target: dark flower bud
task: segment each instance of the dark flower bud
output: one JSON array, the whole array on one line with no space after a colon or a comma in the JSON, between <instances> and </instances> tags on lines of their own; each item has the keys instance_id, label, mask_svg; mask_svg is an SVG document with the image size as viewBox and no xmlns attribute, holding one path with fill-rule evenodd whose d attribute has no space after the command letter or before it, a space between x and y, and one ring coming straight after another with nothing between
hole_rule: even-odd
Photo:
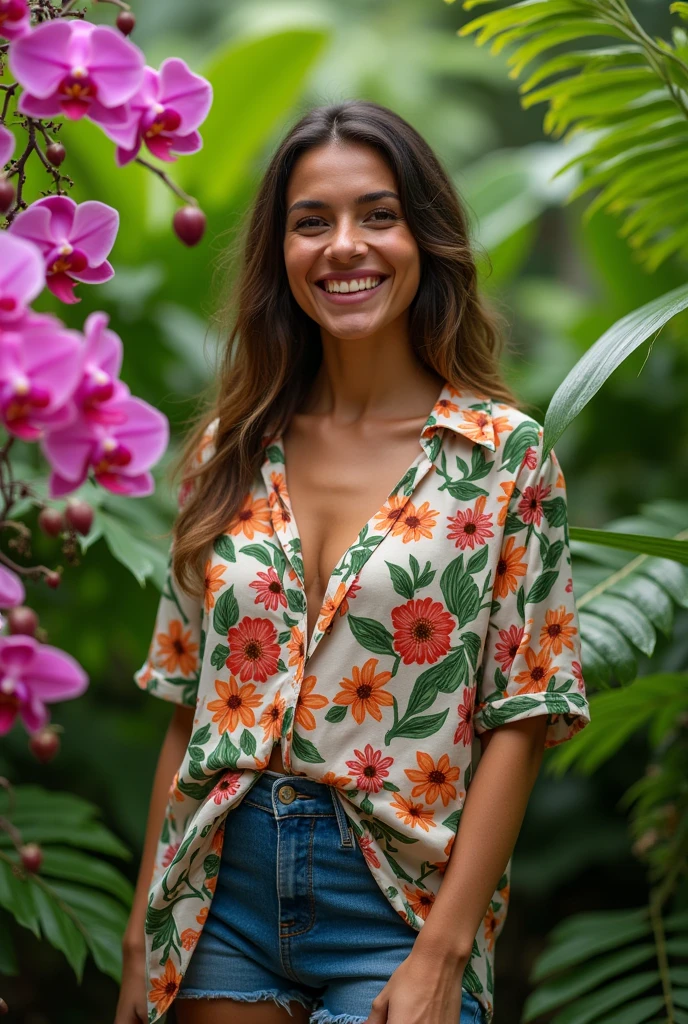
<instances>
[{"instance_id":1,"label":"dark flower bud","mask_svg":"<svg viewBox=\"0 0 688 1024\"><path fill-rule=\"evenodd\" d=\"M22 863L25 869L31 873L37 873L41 865L43 858L42 852L38 844L31 842L20 847L20 854Z\"/></svg>"},{"instance_id":2,"label":"dark flower bud","mask_svg":"<svg viewBox=\"0 0 688 1024\"><path fill-rule=\"evenodd\" d=\"M15 201L16 195L16 191L12 183L3 176L0 175L0 213L4 213L8 211Z\"/></svg>"},{"instance_id":3,"label":"dark flower bud","mask_svg":"<svg viewBox=\"0 0 688 1024\"><path fill-rule=\"evenodd\" d=\"M116 18L116 25L120 32L126 36L128 36L133 30L135 28L136 22L134 15L128 11L121 11Z\"/></svg>"},{"instance_id":4,"label":"dark flower bud","mask_svg":"<svg viewBox=\"0 0 688 1024\"><path fill-rule=\"evenodd\" d=\"M84 501L79 499L70 499L67 503L65 510L64 517L71 527L78 533L86 536L89 532L93 523L94 513L92 507Z\"/></svg>"},{"instance_id":5,"label":"dark flower bud","mask_svg":"<svg viewBox=\"0 0 688 1024\"><path fill-rule=\"evenodd\" d=\"M174 231L179 239L188 246L195 246L203 236L206 225L206 216L199 207L187 205L176 211L173 220Z\"/></svg>"},{"instance_id":6,"label":"dark flower bud","mask_svg":"<svg viewBox=\"0 0 688 1024\"><path fill-rule=\"evenodd\" d=\"M55 166L60 166L66 156L66 152L65 148L61 143L57 142L58 143L51 143L46 149L46 156L49 162Z\"/></svg>"},{"instance_id":7,"label":"dark flower bud","mask_svg":"<svg viewBox=\"0 0 688 1024\"><path fill-rule=\"evenodd\" d=\"M50 726L45 726L32 734L29 740L29 749L36 759L42 763L47 763L54 759L60 748L60 740L56 730Z\"/></svg>"},{"instance_id":8,"label":"dark flower bud","mask_svg":"<svg viewBox=\"0 0 688 1024\"><path fill-rule=\"evenodd\" d=\"M34 636L39 622L36 612L32 609L26 606L18 606L7 611L7 618L10 634L18 634Z\"/></svg>"},{"instance_id":9,"label":"dark flower bud","mask_svg":"<svg viewBox=\"0 0 688 1024\"><path fill-rule=\"evenodd\" d=\"M65 526L62 513L57 508L46 507L41 510L38 517L38 525L42 532L47 536L56 537L64 530Z\"/></svg>"}]
</instances>

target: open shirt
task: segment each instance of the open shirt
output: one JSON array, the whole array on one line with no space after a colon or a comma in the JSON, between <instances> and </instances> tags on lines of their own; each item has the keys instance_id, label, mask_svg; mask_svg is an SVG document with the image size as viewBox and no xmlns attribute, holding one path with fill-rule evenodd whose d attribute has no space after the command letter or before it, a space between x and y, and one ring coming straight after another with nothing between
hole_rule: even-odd
<instances>
[{"instance_id":1,"label":"open shirt","mask_svg":"<svg viewBox=\"0 0 688 1024\"><path fill-rule=\"evenodd\" d=\"M161 698L195 708L194 729L184 758L172 783L152 877L145 929L149 1024L158 1020L174 1000L209 912L219 872L226 813L237 806L267 766L274 743L279 743L285 769L333 787L378 887L410 928L422 929L445 872L471 778L473 736L520 719L547 715L546 748L568 740L590 720L581 668L578 620L573 595L564 479L554 452L542 459L542 426L520 410L446 383L420 434L418 455L379 510L367 522L334 568L307 651L307 616L300 538L289 500L282 438L265 438L263 465L238 515L215 540L205 568L205 599L188 598L168 572L147 660L135 676L138 685ZM477 932L463 980L493 1020L494 942L504 926L509 894L510 860ZM216 420L208 429L196 458L206 460L212 451Z\"/></svg>"}]
</instances>

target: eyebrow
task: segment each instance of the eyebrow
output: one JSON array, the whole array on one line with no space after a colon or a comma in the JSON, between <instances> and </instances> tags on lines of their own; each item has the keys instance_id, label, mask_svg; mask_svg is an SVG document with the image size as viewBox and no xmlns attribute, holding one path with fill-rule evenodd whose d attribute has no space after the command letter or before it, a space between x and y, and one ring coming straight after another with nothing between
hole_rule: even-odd
<instances>
[{"instance_id":1,"label":"eyebrow","mask_svg":"<svg viewBox=\"0 0 688 1024\"><path fill-rule=\"evenodd\" d=\"M391 198L399 200L399 196L395 192L388 190L379 190L360 195L355 200L355 205L362 205L374 202L384 198ZM305 199L297 202L292 205L287 212L287 216L297 209L316 209L329 208L329 204L321 200L309 199Z\"/></svg>"}]
</instances>

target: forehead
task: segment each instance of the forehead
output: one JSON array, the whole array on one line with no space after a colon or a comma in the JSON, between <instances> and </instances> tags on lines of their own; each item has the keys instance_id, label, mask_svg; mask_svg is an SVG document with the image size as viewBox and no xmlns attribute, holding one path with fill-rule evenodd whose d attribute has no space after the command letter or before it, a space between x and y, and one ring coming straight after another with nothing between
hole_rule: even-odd
<instances>
[{"instance_id":1,"label":"forehead","mask_svg":"<svg viewBox=\"0 0 688 1024\"><path fill-rule=\"evenodd\" d=\"M361 144L347 143L330 143L312 148L299 156L292 170L286 192L287 206L300 199L320 199L333 205L337 202L345 203L366 192L384 188L397 191L397 183L393 173L377 149Z\"/></svg>"}]
</instances>

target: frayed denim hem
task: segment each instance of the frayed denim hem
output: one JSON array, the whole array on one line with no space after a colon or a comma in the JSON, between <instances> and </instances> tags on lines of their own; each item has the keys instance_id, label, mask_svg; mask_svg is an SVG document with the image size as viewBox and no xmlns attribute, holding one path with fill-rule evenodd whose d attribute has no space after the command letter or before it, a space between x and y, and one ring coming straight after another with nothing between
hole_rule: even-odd
<instances>
[{"instance_id":1,"label":"frayed denim hem","mask_svg":"<svg viewBox=\"0 0 688 1024\"><path fill-rule=\"evenodd\" d=\"M321 1008L313 1013L309 1019L309 1024L364 1024L368 1017L346 1014L340 1014L334 1015L324 1008Z\"/></svg>"},{"instance_id":2,"label":"frayed denim hem","mask_svg":"<svg viewBox=\"0 0 688 1024\"><path fill-rule=\"evenodd\" d=\"M175 998L202 999L200 998L213 999L224 998L242 1002L273 1001L279 1006L285 1008L291 1017L293 1013L288 1004L292 1001L297 1001L309 1010L313 1005L313 1001L299 991L285 992L275 989L261 990L253 993L239 992L219 992L215 990L207 992L196 992L180 991Z\"/></svg>"}]
</instances>

